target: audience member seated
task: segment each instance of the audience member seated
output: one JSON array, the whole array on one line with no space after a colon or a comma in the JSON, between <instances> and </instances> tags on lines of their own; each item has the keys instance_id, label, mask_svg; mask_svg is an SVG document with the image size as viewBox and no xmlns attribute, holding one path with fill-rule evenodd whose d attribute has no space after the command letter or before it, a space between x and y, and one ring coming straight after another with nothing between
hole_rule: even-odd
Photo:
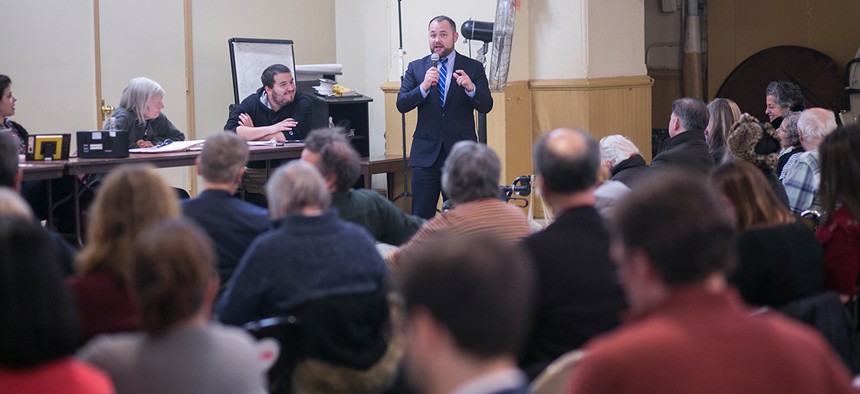
<instances>
[{"instance_id":1,"label":"audience member seated","mask_svg":"<svg viewBox=\"0 0 860 394\"><path fill-rule=\"evenodd\" d=\"M733 124L738 121L741 115L741 111L735 102L729 99L721 98L716 98L707 105L709 116L709 120L705 132L708 149L717 165L721 163L726 153L726 142Z\"/></svg>"},{"instance_id":2,"label":"audience member seated","mask_svg":"<svg viewBox=\"0 0 860 394\"><path fill-rule=\"evenodd\" d=\"M224 127L225 131L234 132L247 141L267 141L304 140L311 127L312 99L303 93L297 91L292 71L284 64L273 64L263 71L261 77L262 86L254 93L243 99L239 105L232 109ZM263 189L268 175L265 161L252 161L247 164L248 169L243 179L243 187L246 199L264 208L267 204ZM272 166L278 166L281 162L273 161Z\"/></svg>"},{"instance_id":3,"label":"audience member seated","mask_svg":"<svg viewBox=\"0 0 860 394\"><path fill-rule=\"evenodd\" d=\"M176 128L162 112L164 106L162 102L164 90L158 83L145 77L138 77L131 80L123 92L120 100L120 104L105 122L104 129L109 130L119 130L129 132L129 148L147 148L162 143L167 140L176 141L181 141L185 140L185 135Z\"/></svg>"},{"instance_id":4,"label":"audience member seated","mask_svg":"<svg viewBox=\"0 0 860 394\"><path fill-rule=\"evenodd\" d=\"M179 205L175 194L149 165L128 165L119 167L108 174L93 204L89 218L89 232L87 241L76 262L78 274L68 279L67 284L76 300L81 316L84 343L96 334L135 330L139 327L136 298L131 294L130 279L132 256L132 248L139 233L163 219L179 217L180 213Z\"/></svg>"},{"instance_id":5,"label":"audience member seated","mask_svg":"<svg viewBox=\"0 0 860 394\"><path fill-rule=\"evenodd\" d=\"M402 245L425 223L422 218L407 214L374 190L352 188L360 176L360 159L358 154L343 134L343 129L318 129L311 132L305 142L302 159L316 166L320 171L332 196L332 207L337 209L342 219L361 225L379 242L394 245Z\"/></svg>"},{"instance_id":6,"label":"audience member seated","mask_svg":"<svg viewBox=\"0 0 860 394\"><path fill-rule=\"evenodd\" d=\"M267 184L267 195L275 228L260 235L245 254L234 275L234 280L220 301L219 319L227 324L239 324L270 317L294 316L301 327L301 337L290 347L296 363L290 381L295 392L329 392L370 393L382 391L393 384L402 355L402 345L392 336L398 333L391 323L394 318L388 298L388 272L369 235L361 226L339 219L335 211L329 209L330 194L322 177L314 166L304 161L293 161L278 169Z\"/></svg>"},{"instance_id":7,"label":"audience member seated","mask_svg":"<svg viewBox=\"0 0 860 394\"><path fill-rule=\"evenodd\" d=\"M705 175L714 167L714 160L708 150L708 146L704 137L704 131L708 123L708 110L706 104L700 100L695 98L686 97L673 101L672 110L668 126L669 139L664 142L662 150L652 159L651 168L656 170L675 169L681 169Z\"/></svg>"},{"instance_id":8,"label":"audience member seated","mask_svg":"<svg viewBox=\"0 0 860 394\"><path fill-rule=\"evenodd\" d=\"M242 179L248 157L248 149L246 141L232 133L218 133L206 139L203 150L196 160L199 175L203 178L203 190L195 199L183 201L181 205L183 215L191 219L199 225L213 241L216 248L218 260L217 268L222 290L228 284L242 256L254 239L271 226L267 210L233 197Z\"/></svg>"},{"instance_id":9,"label":"audience member seated","mask_svg":"<svg viewBox=\"0 0 860 394\"><path fill-rule=\"evenodd\" d=\"M796 112L803 111L805 98L801 89L797 84L789 81L773 81L766 87L766 106L765 113L774 128L779 128L786 114L791 111Z\"/></svg>"},{"instance_id":10,"label":"audience member seated","mask_svg":"<svg viewBox=\"0 0 860 394\"><path fill-rule=\"evenodd\" d=\"M8 393L41 393L106 394L115 392L109 378L102 372L86 364L75 360L72 356L78 344L79 323L74 304L67 290L63 285L58 255L53 242L42 229L30 220L0 214L0 313L0 391Z\"/></svg>"},{"instance_id":11,"label":"audience member seated","mask_svg":"<svg viewBox=\"0 0 860 394\"><path fill-rule=\"evenodd\" d=\"M737 287L746 302L753 305L777 307L794 300L823 292L824 268L822 251L811 230L788 211L778 200L770 188L766 187L764 178L756 168L744 161L732 161L719 166L710 176L710 182L728 205L728 211L733 213L736 237L737 267L729 276L729 281Z\"/></svg>"},{"instance_id":12,"label":"audience member seated","mask_svg":"<svg viewBox=\"0 0 860 394\"><path fill-rule=\"evenodd\" d=\"M17 143L11 135L4 133L0 133L0 189L7 189L1 199L5 201L0 204L0 213L8 213L24 219L36 221L30 206L16 193L20 189L23 172L19 167L17 151ZM58 250L60 263L65 277L72 274L72 267L76 251L56 232L47 229L48 235L52 238Z\"/></svg>"},{"instance_id":13,"label":"audience member seated","mask_svg":"<svg viewBox=\"0 0 860 394\"><path fill-rule=\"evenodd\" d=\"M774 171L775 166L777 162L780 143L775 131L769 123L761 123L755 118L748 114L743 114L739 120L733 126L727 142L729 154L732 159L745 161L756 166L761 171L774 194L784 206L788 208L788 198L784 188Z\"/></svg>"},{"instance_id":14,"label":"audience member seated","mask_svg":"<svg viewBox=\"0 0 860 394\"><path fill-rule=\"evenodd\" d=\"M477 237L451 235L438 238L421 245L405 259L400 285L407 311L407 373L414 387L425 393L495 393L526 394L526 377L516 366L516 356L527 335L535 286L533 269L528 258L518 247L512 247L508 241L487 235Z\"/></svg>"},{"instance_id":15,"label":"audience member seated","mask_svg":"<svg viewBox=\"0 0 860 394\"><path fill-rule=\"evenodd\" d=\"M211 306L220 285L215 268L216 257L211 242L202 231L190 222L182 220L166 220L151 227L139 236L132 252L131 285L140 303L140 319L142 332L98 336L79 352L79 357L107 372L120 393L264 393L264 365L258 354L255 341L245 331L232 327L225 327L211 321Z\"/></svg>"},{"instance_id":16,"label":"audience member seated","mask_svg":"<svg viewBox=\"0 0 860 394\"><path fill-rule=\"evenodd\" d=\"M820 172L818 147L826 136L837 128L834 114L830 111L822 108L812 108L803 111L798 120L799 140L805 151L799 155L797 161L786 175L783 182L789 201L789 205L792 213L799 215L808 210L822 211L822 207L819 195Z\"/></svg>"},{"instance_id":17,"label":"audience member seated","mask_svg":"<svg viewBox=\"0 0 860 394\"><path fill-rule=\"evenodd\" d=\"M501 171L501 165L497 155L486 145L471 141L460 141L453 147L446 160L442 170L442 189L454 204L453 208L429 220L413 237L406 245L387 256L389 267L396 272L402 261L417 245L437 237L448 234L473 235L490 234L512 243L516 242L529 235L530 229L527 219L521 208L510 205L499 199L499 179Z\"/></svg>"},{"instance_id":18,"label":"audience member seated","mask_svg":"<svg viewBox=\"0 0 860 394\"><path fill-rule=\"evenodd\" d=\"M267 184L267 191L274 228L260 235L252 244L243 257L234 275L233 283L228 288L219 305L219 319L225 323L237 325L264 318L285 315L295 308L309 301L329 296L372 292L378 290L387 278L386 266L374 246L374 241L362 227L339 219L334 211L329 209L330 195L318 170L310 164L302 161L294 161L278 169Z\"/></svg>"},{"instance_id":19,"label":"audience member seated","mask_svg":"<svg viewBox=\"0 0 860 394\"><path fill-rule=\"evenodd\" d=\"M598 145L590 136L580 131L557 129L539 139L535 146L533 155L540 193L555 215L555 221L542 231L526 238L523 243L533 259L537 280L536 306L531 333L518 363L532 379L554 360L568 351L579 348L594 335L610 330L619 324L618 315L625 305L622 292L617 283L616 269L609 257L609 236L595 207L595 181L600 162Z\"/></svg>"},{"instance_id":20,"label":"audience member seated","mask_svg":"<svg viewBox=\"0 0 860 394\"><path fill-rule=\"evenodd\" d=\"M824 139L820 147L821 171L821 201L828 218L816 234L825 251L824 263L825 267L824 283L827 289L838 291L844 298L854 296L860 279L860 126L840 127Z\"/></svg>"},{"instance_id":21,"label":"audience member seated","mask_svg":"<svg viewBox=\"0 0 860 394\"><path fill-rule=\"evenodd\" d=\"M622 182L631 189L643 184L641 180L647 176L650 172L650 168L646 163L639 150L631 140L621 135L616 134L605 137L600 140L600 154L602 159L606 162L609 167L611 176L610 180Z\"/></svg>"},{"instance_id":22,"label":"audience member seated","mask_svg":"<svg viewBox=\"0 0 860 394\"><path fill-rule=\"evenodd\" d=\"M631 309L630 319L619 329L591 341L585 346L586 355L573 373L570 393L717 393L742 392L853 393L850 375L824 340L814 331L774 312L753 314L729 286L724 276L730 264L731 222L718 196L692 175L666 174L621 203L610 229L613 253L619 268L619 278Z\"/></svg>"},{"instance_id":23,"label":"audience member seated","mask_svg":"<svg viewBox=\"0 0 860 394\"><path fill-rule=\"evenodd\" d=\"M776 170L780 182L783 182L785 177L799 157L799 154L804 152L803 146L801 145L797 125L800 113L793 112L783 117L780 127L776 129L777 134L780 140L781 149L778 155L778 160Z\"/></svg>"}]
</instances>

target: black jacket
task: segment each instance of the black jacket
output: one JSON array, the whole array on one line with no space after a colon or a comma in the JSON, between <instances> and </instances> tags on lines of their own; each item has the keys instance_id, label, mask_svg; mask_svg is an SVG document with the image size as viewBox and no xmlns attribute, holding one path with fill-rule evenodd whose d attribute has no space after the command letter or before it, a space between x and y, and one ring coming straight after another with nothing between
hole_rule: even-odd
<instances>
[{"instance_id":1,"label":"black jacket","mask_svg":"<svg viewBox=\"0 0 860 394\"><path fill-rule=\"evenodd\" d=\"M708 174L715 165L714 159L708 150L703 131L693 129L681 133L665 141L664 148L652 161L651 168L657 170L661 170L669 168L684 169L702 174Z\"/></svg>"}]
</instances>

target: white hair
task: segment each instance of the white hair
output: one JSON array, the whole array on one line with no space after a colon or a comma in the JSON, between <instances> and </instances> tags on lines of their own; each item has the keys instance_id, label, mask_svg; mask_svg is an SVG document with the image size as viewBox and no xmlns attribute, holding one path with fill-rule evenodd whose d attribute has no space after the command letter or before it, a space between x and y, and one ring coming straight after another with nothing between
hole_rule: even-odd
<instances>
[{"instance_id":1,"label":"white hair","mask_svg":"<svg viewBox=\"0 0 860 394\"><path fill-rule=\"evenodd\" d=\"M123 91L120 101L120 106L134 113L139 123L145 123L144 114L146 110L146 106L153 97L158 95L163 96L164 92L163 88L156 82L146 77L138 77L131 80L128 85Z\"/></svg>"},{"instance_id":2,"label":"white hair","mask_svg":"<svg viewBox=\"0 0 860 394\"><path fill-rule=\"evenodd\" d=\"M618 134L614 134L601 139L599 143L601 159L608 162L612 167L636 154L640 153L638 149L632 141L626 137Z\"/></svg>"},{"instance_id":3,"label":"white hair","mask_svg":"<svg viewBox=\"0 0 860 394\"><path fill-rule=\"evenodd\" d=\"M837 128L835 117L832 111L821 108L810 108L802 112L797 122L797 126L799 133L803 135L804 140L816 139L820 139L826 136Z\"/></svg>"}]
</instances>

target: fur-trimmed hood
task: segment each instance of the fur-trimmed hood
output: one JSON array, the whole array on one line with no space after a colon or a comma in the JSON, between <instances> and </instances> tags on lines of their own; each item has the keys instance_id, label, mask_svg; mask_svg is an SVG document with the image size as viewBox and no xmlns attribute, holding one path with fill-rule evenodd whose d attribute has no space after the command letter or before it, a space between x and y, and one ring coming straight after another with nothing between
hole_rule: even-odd
<instances>
[{"instance_id":1,"label":"fur-trimmed hood","mask_svg":"<svg viewBox=\"0 0 860 394\"><path fill-rule=\"evenodd\" d=\"M744 113L732 127L731 132L728 137L727 146L733 157L753 164L762 169L774 169L778 160L778 154L780 147L780 143L776 133L772 125L768 122L763 123L747 113Z\"/></svg>"},{"instance_id":2,"label":"fur-trimmed hood","mask_svg":"<svg viewBox=\"0 0 860 394\"><path fill-rule=\"evenodd\" d=\"M295 367L292 377L292 388L294 393L376 393L385 391L392 386L397 376L404 353L404 340L401 333L404 316L404 305L402 299L393 292L389 292L387 296L390 327L387 331L387 346L381 358L368 368L364 369L334 364L329 361L314 357L309 357L298 362Z\"/></svg>"}]
</instances>

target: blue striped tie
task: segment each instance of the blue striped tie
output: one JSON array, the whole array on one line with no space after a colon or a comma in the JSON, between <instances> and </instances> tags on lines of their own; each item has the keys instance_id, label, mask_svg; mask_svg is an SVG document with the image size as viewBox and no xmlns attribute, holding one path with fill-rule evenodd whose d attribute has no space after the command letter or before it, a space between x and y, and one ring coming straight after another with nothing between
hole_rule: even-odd
<instances>
[{"instance_id":1,"label":"blue striped tie","mask_svg":"<svg viewBox=\"0 0 860 394\"><path fill-rule=\"evenodd\" d=\"M446 85L447 71L446 64L448 59L447 57L440 60L438 84L440 95L441 104L444 108L445 98L445 91Z\"/></svg>"}]
</instances>

